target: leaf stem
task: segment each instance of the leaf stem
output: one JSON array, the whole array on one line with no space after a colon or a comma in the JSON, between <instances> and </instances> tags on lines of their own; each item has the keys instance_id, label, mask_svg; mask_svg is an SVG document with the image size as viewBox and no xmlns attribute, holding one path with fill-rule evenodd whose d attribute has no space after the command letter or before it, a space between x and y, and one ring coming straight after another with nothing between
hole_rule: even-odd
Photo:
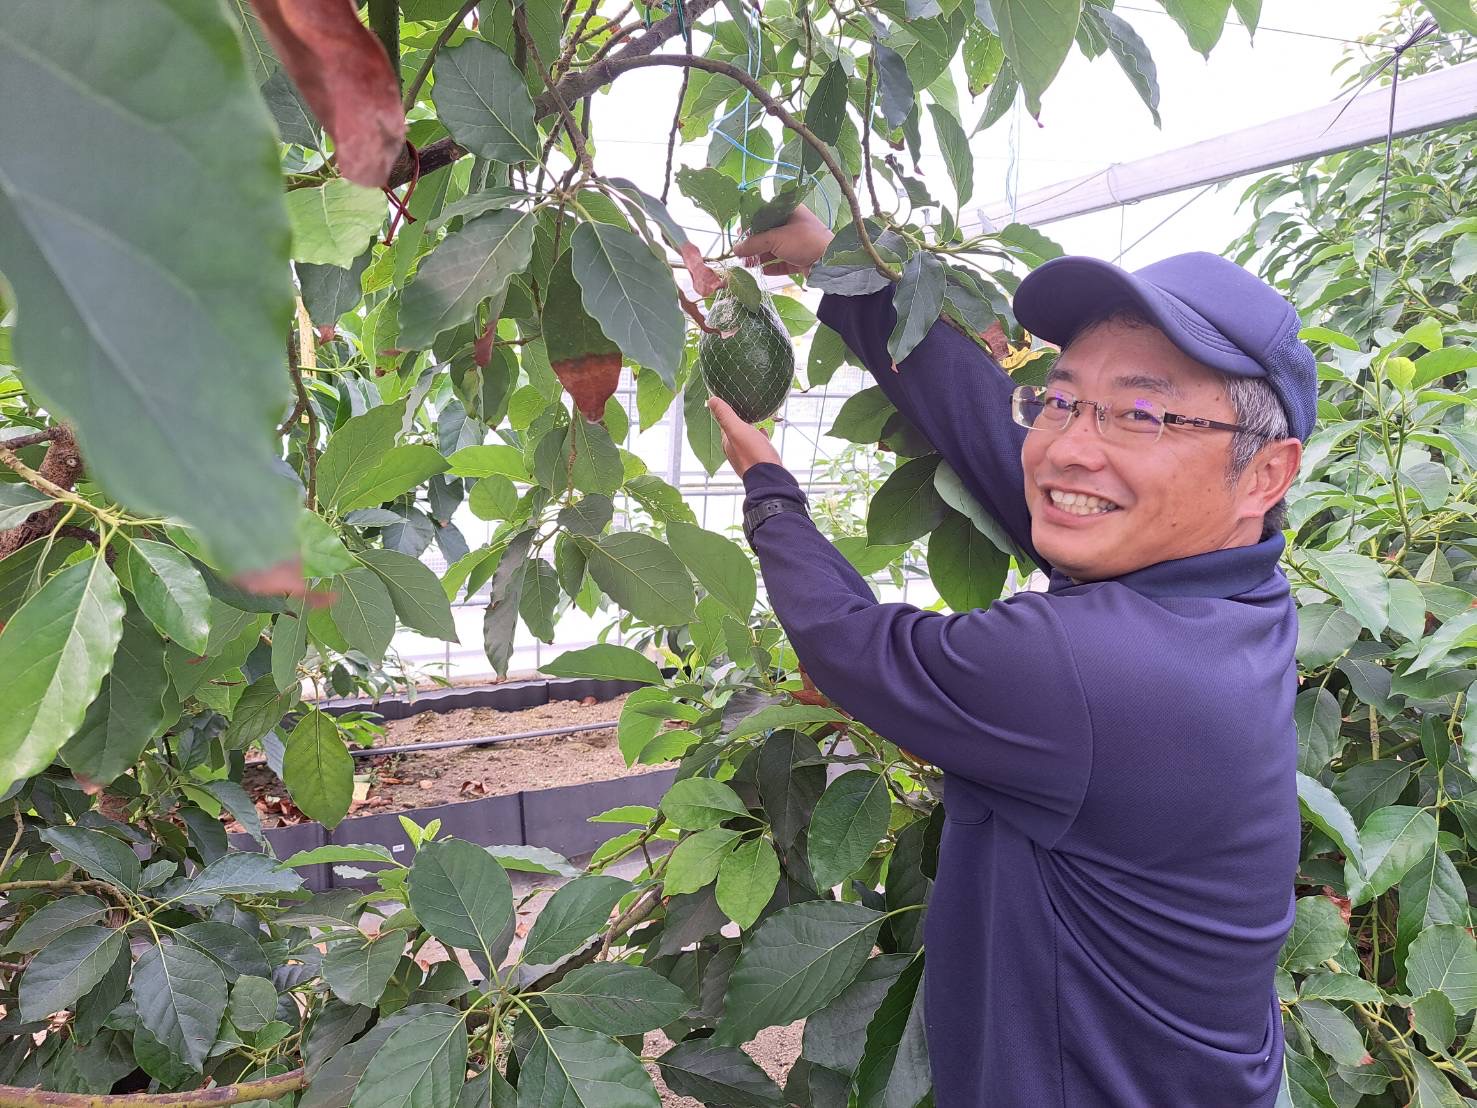
<instances>
[{"instance_id":1,"label":"leaf stem","mask_svg":"<svg viewBox=\"0 0 1477 1108\"><path fill-rule=\"evenodd\" d=\"M463 6L448 22L431 46L420 67L406 86L403 101L403 109L408 113L414 106L419 92L430 73L437 55L459 27L463 25L466 19L477 7L480 0L466 0Z\"/></svg>"}]
</instances>

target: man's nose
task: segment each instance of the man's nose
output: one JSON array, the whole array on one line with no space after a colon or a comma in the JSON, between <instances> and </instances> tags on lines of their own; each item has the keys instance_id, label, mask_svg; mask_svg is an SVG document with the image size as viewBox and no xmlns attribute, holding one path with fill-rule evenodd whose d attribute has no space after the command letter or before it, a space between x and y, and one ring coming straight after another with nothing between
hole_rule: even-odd
<instances>
[{"instance_id":1,"label":"man's nose","mask_svg":"<svg viewBox=\"0 0 1477 1108\"><path fill-rule=\"evenodd\" d=\"M1104 438L1098 427L1098 411L1094 406L1083 404L1066 428L1053 434L1046 452L1047 459L1061 468L1072 465L1098 469L1104 462Z\"/></svg>"}]
</instances>

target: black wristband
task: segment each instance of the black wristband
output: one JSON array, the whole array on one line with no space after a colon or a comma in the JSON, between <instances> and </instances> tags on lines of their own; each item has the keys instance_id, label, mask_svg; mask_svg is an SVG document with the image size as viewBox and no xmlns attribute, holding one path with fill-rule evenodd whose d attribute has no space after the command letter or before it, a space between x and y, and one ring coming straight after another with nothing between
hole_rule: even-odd
<instances>
[{"instance_id":1,"label":"black wristband","mask_svg":"<svg viewBox=\"0 0 1477 1108\"><path fill-rule=\"evenodd\" d=\"M791 512L803 515L809 518L805 507L789 499L772 498L763 500L744 512L743 531L746 539L752 547L754 532L761 523L775 515Z\"/></svg>"}]
</instances>

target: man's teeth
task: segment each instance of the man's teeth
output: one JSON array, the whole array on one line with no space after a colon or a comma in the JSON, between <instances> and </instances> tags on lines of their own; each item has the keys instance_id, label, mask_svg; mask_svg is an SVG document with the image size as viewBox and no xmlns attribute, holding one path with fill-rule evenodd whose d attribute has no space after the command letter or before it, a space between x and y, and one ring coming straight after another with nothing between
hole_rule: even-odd
<instances>
[{"instance_id":1,"label":"man's teeth","mask_svg":"<svg viewBox=\"0 0 1477 1108\"><path fill-rule=\"evenodd\" d=\"M1086 515L1099 514L1118 509L1118 505L1101 498L1084 494L1051 490L1050 496L1055 506L1074 515Z\"/></svg>"}]
</instances>

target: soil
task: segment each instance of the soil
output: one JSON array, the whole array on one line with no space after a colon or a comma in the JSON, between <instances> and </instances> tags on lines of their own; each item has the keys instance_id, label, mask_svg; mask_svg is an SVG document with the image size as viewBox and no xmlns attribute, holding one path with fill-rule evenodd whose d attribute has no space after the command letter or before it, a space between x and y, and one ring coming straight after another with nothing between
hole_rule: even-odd
<instances>
[{"instance_id":1,"label":"soil","mask_svg":"<svg viewBox=\"0 0 1477 1108\"><path fill-rule=\"evenodd\" d=\"M798 1021L790 1025L765 1029L743 1048L782 1089L789 1071L800 1054L804 1022ZM653 1063L646 1067L651 1074L661 1096L663 1108L704 1108L703 1103L696 1099L677 1095L668 1090L661 1078L659 1068ZM646 1036L642 1052L649 1056L662 1054L673 1045L661 1032L652 1032Z\"/></svg>"},{"instance_id":2,"label":"soil","mask_svg":"<svg viewBox=\"0 0 1477 1108\"><path fill-rule=\"evenodd\" d=\"M570 735L518 740L493 746L452 748L418 753L356 758L356 796L350 815L402 811L483 797L624 777L663 769L663 765L627 767L617 745L615 727ZM555 728L617 719L625 696L607 700L559 700L514 712L485 708L460 709L443 713L428 711L388 723L374 745L387 747ZM265 827L279 826L302 821L279 779L265 764L247 766L243 781L262 813Z\"/></svg>"}]
</instances>

